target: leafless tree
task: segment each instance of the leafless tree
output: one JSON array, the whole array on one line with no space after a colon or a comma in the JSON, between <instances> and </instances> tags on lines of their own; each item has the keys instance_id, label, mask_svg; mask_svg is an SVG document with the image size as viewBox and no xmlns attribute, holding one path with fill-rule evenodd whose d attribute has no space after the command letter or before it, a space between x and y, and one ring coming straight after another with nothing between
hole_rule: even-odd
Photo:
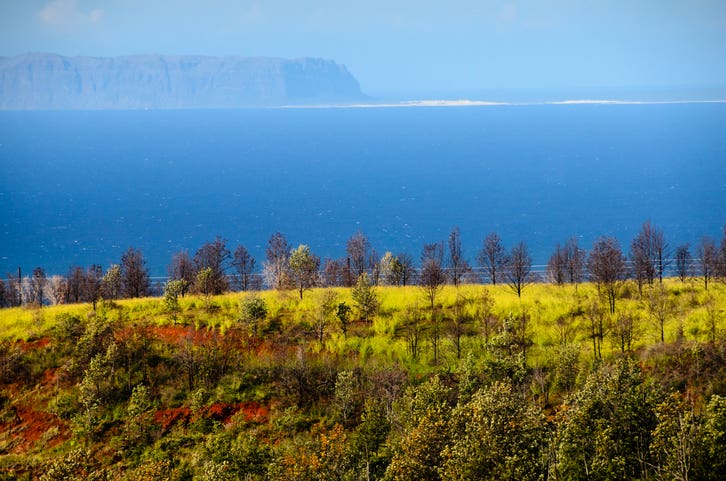
<instances>
[{"instance_id":1,"label":"leafless tree","mask_svg":"<svg viewBox=\"0 0 726 481\"><path fill-rule=\"evenodd\" d=\"M485 270L487 276L492 284L496 285L497 281L507 257L506 252L497 233L492 232L484 239L482 248L478 255L477 259L479 263Z\"/></svg>"},{"instance_id":2,"label":"leafless tree","mask_svg":"<svg viewBox=\"0 0 726 481\"><path fill-rule=\"evenodd\" d=\"M676 269L677 274L681 282L685 282L686 279L692 275L692 260L688 244L683 244L678 246L675 253Z\"/></svg>"},{"instance_id":3,"label":"leafless tree","mask_svg":"<svg viewBox=\"0 0 726 481\"><path fill-rule=\"evenodd\" d=\"M282 289L287 288L290 284L289 264L290 246L282 233L277 232L270 237L266 251L266 260L263 266L266 280L270 287L276 289Z\"/></svg>"},{"instance_id":4,"label":"leafless tree","mask_svg":"<svg viewBox=\"0 0 726 481\"><path fill-rule=\"evenodd\" d=\"M455 286L459 286L465 275L471 271L470 267L464 256L461 244L461 237L459 227L454 227L450 233L448 241L449 253L448 264L451 281Z\"/></svg>"},{"instance_id":5,"label":"leafless tree","mask_svg":"<svg viewBox=\"0 0 726 481\"><path fill-rule=\"evenodd\" d=\"M6 302L9 307L14 307L22 305L22 279L19 267L17 277L12 274L7 274L6 295Z\"/></svg>"},{"instance_id":6,"label":"leafless tree","mask_svg":"<svg viewBox=\"0 0 726 481\"><path fill-rule=\"evenodd\" d=\"M615 314L615 304L619 293L620 283L624 280L626 273L626 262L619 245L618 241L613 237L601 237L595 243L588 259L588 269L591 275L592 279L597 285L600 292L604 292L608 300L609 308L611 314Z\"/></svg>"},{"instance_id":7,"label":"leafless tree","mask_svg":"<svg viewBox=\"0 0 726 481\"><path fill-rule=\"evenodd\" d=\"M150 283L149 275L146 266L146 262L140 250L129 247L122 255L120 264L121 268L122 286L125 297L141 297L147 295Z\"/></svg>"},{"instance_id":8,"label":"leafless tree","mask_svg":"<svg viewBox=\"0 0 726 481\"><path fill-rule=\"evenodd\" d=\"M527 246L524 242L520 242L519 244L512 248L504 266L504 273L509 285L516 294L521 298L522 290L531 280L532 259L528 252Z\"/></svg>"},{"instance_id":9,"label":"leafless tree","mask_svg":"<svg viewBox=\"0 0 726 481\"><path fill-rule=\"evenodd\" d=\"M37 267L33 271L32 276L30 279L30 291L31 297L28 302L34 304L41 308L43 304L46 284L46 275L44 269Z\"/></svg>"},{"instance_id":10,"label":"leafless tree","mask_svg":"<svg viewBox=\"0 0 726 481\"><path fill-rule=\"evenodd\" d=\"M102 297L103 277L103 271L101 265L94 264L87 269L85 278L85 296L84 300L91 303L94 311L95 311L98 300Z\"/></svg>"},{"instance_id":11,"label":"leafless tree","mask_svg":"<svg viewBox=\"0 0 726 481\"><path fill-rule=\"evenodd\" d=\"M181 280L185 281L184 288L180 294L184 296L193 285L196 277L196 269L193 261L189 254L186 250L182 250L173 255L171 263L168 268L168 275L171 280Z\"/></svg>"},{"instance_id":12,"label":"leafless tree","mask_svg":"<svg viewBox=\"0 0 726 481\"><path fill-rule=\"evenodd\" d=\"M567 252L566 261L566 265L569 283L576 285L583 281L586 262L586 251L578 246L577 238L573 237L568 240L568 241L565 247Z\"/></svg>"},{"instance_id":13,"label":"leafless tree","mask_svg":"<svg viewBox=\"0 0 726 481\"><path fill-rule=\"evenodd\" d=\"M701 272L704 282L704 288L708 290L708 285L714 274L716 269L718 258L718 253L714 240L708 237L703 237L700 244L699 244L697 253L700 265Z\"/></svg>"},{"instance_id":14,"label":"leafless tree","mask_svg":"<svg viewBox=\"0 0 726 481\"><path fill-rule=\"evenodd\" d=\"M558 243L555 250L548 261L546 269L548 279L553 283L558 285L562 285L565 283L567 276L567 256L568 252L566 247L563 247Z\"/></svg>"},{"instance_id":15,"label":"leafless tree","mask_svg":"<svg viewBox=\"0 0 726 481\"><path fill-rule=\"evenodd\" d=\"M442 266L444 246L442 241L442 243L425 244L421 256L421 262L422 266L419 278L419 284L423 291L430 305L431 311L433 314L436 298L446 282L446 276Z\"/></svg>"},{"instance_id":16,"label":"leafless tree","mask_svg":"<svg viewBox=\"0 0 726 481\"><path fill-rule=\"evenodd\" d=\"M668 296L667 288L662 284L650 288L647 297L647 308L652 320L659 330L660 334L660 342L664 344L665 325L673 313L674 306Z\"/></svg>"},{"instance_id":17,"label":"leafless tree","mask_svg":"<svg viewBox=\"0 0 726 481\"><path fill-rule=\"evenodd\" d=\"M352 275L355 280L363 273L366 272L369 266L371 257L371 249L369 241L363 233L359 231L350 238L347 242L346 249L351 265Z\"/></svg>"},{"instance_id":18,"label":"leafless tree","mask_svg":"<svg viewBox=\"0 0 726 481\"><path fill-rule=\"evenodd\" d=\"M55 305L64 303L67 290L66 279L62 276L58 275L54 275L48 278L47 287L47 296L50 303Z\"/></svg>"},{"instance_id":19,"label":"leafless tree","mask_svg":"<svg viewBox=\"0 0 726 481\"><path fill-rule=\"evenodd\" d=\"M85 273L82 267L78 266L75 266L71 268L67 277L67 294L66 298L69 303L78 303L83 301L85 294Z\"/></svg>"},{"instance_id":20,"label":"leafless tree","mask_svg":"<svg viewBox=\"0 0 726 481\"><path fill-rule=\"evenodd\" d=\"M457 359L461 359L462 355L462 339L467 335L472 333L471 325L474 319L472 312L472 308L476 303L476 299L459 293L456 298L454 305L452 320L449 326L449 336L456 352Z\"/></svg>"},{"instance_id":21,"label":"leafless tree","mask_svg":"<svg viewBox=\"0 0 726 481\"><path fill-rule=\"evenodd\" d=\"M415 276L416 272L413 263L413 259L409 254L405 253L399 253L396 257L400 263L397 267L399 270L400 285L404 286L413 284L415 281Z\"/></svg>"},{"instance_id":22,"label":"leafless tree","mask_svg":"<svg viewBox=\"0 0 726 481\"><path fill-rule=\"evenodd\" d=\"M726 225L725 223L722 229L723 233L720 243L718 254L718 259L717 263L716 276L721 279L722 282L726 282Z\"/></svg>"},{"instance_id":23,"label":"leafless tree","mask_svg":"<svg viewBox=\"0 0 726 481\"><path fill-rule=\"evenodd\" d=\"M663 232L649 222L644 223L640 231L633 240L631 244L630 258L632 265L633 274L638 284L640 294L644 283L652 285L656 277L662 282L662 278L665 265L665 251L666 247Z\"/></svg>"},{"instance_id":24,"label":"leafless tree","mask_svg":"<svg viewBox=\"0 0 726 481\"><path fill-rule=\"evenodd\" d=\"M414 360L418 359L420 352L420 345L424 335L426 327L424 317L419 309L415 307L410 306L403 310L397 329L400 334L406 341L409 352Z\"/></svg>"},{"instance_id":25,"label":"leafless tree","mask_svg":"<svg viewBox=\"0 0 726 481\"><path fill-rule=\"evenodd\" d=\"M9 296L8 292L9 290L6 286L5 282L1 279L0 280L0 308L9 307Z\"/></svg>"},{"instance_id":26,"label":"leafless tree","mask_svg":"<svg viewBox=\"0 0 726 481\"><path fill-rule=\"evenodd\" d=\"M225 292L229 287L226 275L227 263L231 257L230 251L226 248L226 241L218 237L213 241L205 244L196 251L194 258L195 271L198 272L202 269L207 268L211 268L211 274L207 288L211 289L212 294L216 295Z\"/></svg>"},{"instance_id":27,"label":"leafless tree","mask_svg":"<svg viewBox=\"0 0 726 481\"><path fill-rule=\"evenodd\" d=\"M244 246L240 245L235 250L233 256L233 261L232 263L235 269L240 288L242 291L246 291L250 289L252 285L252 277L256 265L256 261L254 258Z\"/></svg>"}]
</instances>

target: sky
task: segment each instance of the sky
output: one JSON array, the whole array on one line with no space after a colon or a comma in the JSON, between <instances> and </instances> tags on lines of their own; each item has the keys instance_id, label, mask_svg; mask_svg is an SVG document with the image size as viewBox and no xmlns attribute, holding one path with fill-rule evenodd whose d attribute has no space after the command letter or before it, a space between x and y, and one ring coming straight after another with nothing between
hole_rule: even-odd
<instances>
[{"instance_id":1,"label":"sky","mask_svg":"<svg viewBox=\"0 0 726 481\"><path fill-rule=\"evenodd\" d=\"M70 55L111 56L147 53L329 58L346 65L360 83L364 92L374 95L424 96L428 94L473 94L509 90L548 89L595 93L609 89L638 88L669 89L694 88L703 92L726 86L726 1L722 0L447 0L369 0L357 1L335 0L0 0L0 55L8 56L41 51Z\"/></svg>"}]
</instances>

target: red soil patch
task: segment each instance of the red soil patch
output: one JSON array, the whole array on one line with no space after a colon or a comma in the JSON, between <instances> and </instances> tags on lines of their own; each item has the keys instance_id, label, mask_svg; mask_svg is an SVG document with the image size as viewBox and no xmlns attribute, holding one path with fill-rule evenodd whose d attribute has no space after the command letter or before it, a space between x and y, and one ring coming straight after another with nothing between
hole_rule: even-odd
<instances>
[{"instance_id":1,"label":"red soil patch","mask_svg":"<svg viewBox=\"0 0 726 481\"><path fill-rule=\"evenodd\" d=\"M19 345L23 352L27 352L47 347L52 343L49 337L45 337L32 341L20 341Z\"/></svg>"},{"instance_id":2,"label":"red soil patch","mask_svg":"<svg viewBox=\"0 0 726 481\"><path fill-rule=\"evenodd\" d=\"M42 377L42 381L41 381L43 385L52 385L58 381L58 372L60 368L51 368L44 371Z\"/></svg>"},{"instance_id":3,"label":"red soil patch","mask_svg":"<svg viewBox=\"0 0 726 481\"><path fill-rule=\"evenodd\" d=\"M169 429L173 426L179 423L186 425L192 420L192 411L188 408L171 408L158 411L154 414L154 421L161 426L161 428L165 431Z\"/></svg>"},{"instance_id":4,"label":"red soil patch","mask_svg":"<svg viewBox=\"0 0 726 481\"><path fill-rule=\"evenodd\" d=\"M68 427L58 418L52 414L38 411L22 406L15 406L13 409L15 413L15 420L0 424L0 433L4 434L9 433L13 440L13 446L11 452L18 454L24 453L43 437L44 433L53 427L57 427L57 434L46 440L46 446L50 448L55 446L70 438L70 433Z\"/></svg>"},{"instance_id":5,"label":"red soil patch","mask_svg":"<svg viewBox=\"0 0 726 481\"><path fill-rule=\"evenodd\" d=\"M214 420L223 424L229 424L232 417L240 412L245 422L263 423L267 422L270 409L255 402L246 402L237 404L215 403L206 408L202 413L195 415L188 407L178 408L170 408L157 411L154 415L154 421L161 426L162 430L166 431L178 424L187 425L197 419L200 414L204 418Z\"/></svg>"}]
</instances>

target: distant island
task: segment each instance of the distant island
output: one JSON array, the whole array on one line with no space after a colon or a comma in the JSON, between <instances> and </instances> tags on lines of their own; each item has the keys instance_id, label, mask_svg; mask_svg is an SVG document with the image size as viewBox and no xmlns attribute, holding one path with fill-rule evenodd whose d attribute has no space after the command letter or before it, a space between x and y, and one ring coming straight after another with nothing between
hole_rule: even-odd
<instances>
[{"instance_id":1,"label":"distant island","mask_svg":"<svg viewBox=\"0 0 726 481\"><path fill-rule=\"evenodd\" d=\"M278 58L142 55L114 57L70 57L49 53L33 53L11 57L0 57L0 110L156 109L229 108L361 102L366 99L357 81L346 67L333 61L315 58L283 59Z\"/></svg>"}]
</instances>

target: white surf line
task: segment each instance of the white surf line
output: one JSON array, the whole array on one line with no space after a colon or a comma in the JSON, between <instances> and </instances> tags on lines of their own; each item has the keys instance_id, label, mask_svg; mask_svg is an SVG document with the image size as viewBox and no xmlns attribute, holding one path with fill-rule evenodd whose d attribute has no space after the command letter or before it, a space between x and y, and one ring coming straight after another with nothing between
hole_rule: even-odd
<instances>
[{"instance_id":1,"label":"white surf line","mask_svg":"<svg viewBox=\"0 0 726 481\"><path fill-rule=\"evenodd\" d=\"M428 100L418 100L395 102L344 104L294 105L287 105L274 108L289 109L323 109L334 108L338 109L353 108L403 108L426 107L460 107L483 106L526 106L549 105L657 105L680 104L719 104L726 103L726 99L706 100L670 100L656 101L634 100L612 100L578 99L551 101L525 102L510 102L471 100L466 99L456 100L443 100L432 99Z\"/></svg>"}]
</instances>

